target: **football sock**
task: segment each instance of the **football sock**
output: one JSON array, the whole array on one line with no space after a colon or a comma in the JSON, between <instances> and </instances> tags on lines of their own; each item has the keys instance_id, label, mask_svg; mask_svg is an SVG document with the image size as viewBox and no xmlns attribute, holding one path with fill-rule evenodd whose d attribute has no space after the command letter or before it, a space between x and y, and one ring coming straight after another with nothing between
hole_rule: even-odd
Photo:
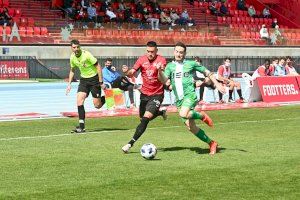
<instances>
[{"instance_id":1,"label":"football sock","mask_svg":"<svg viewBox=\"0 0 300 200\"><path fill-rule=\"evenodd\" d=\"M80 128L83 129L85 128L85 112L84 105L80 105L82 106L78 106L79 123Z\"/></svg>"},{"instance_id":2,"label":"football sock","mask_svg":"<svg viewBox=\"0 0 300 200\"><path fill-rule=\"evenodd\" d=\"M201 102L203 99L204 89L205 87L204 86L200 86L199 92L200 100Z\"/></svg>"},{"instance_id":3,"label":"football sock","mask_svg":"<svg viewBox=\"0 0 300 200\"><path fill-rule=\"evenodd\" d=\"M210 144L211 140L212 141L205 133L201 128L196 135L195 133L196 137L197 137L204 142Z\"/></svg>"},{"instance_id":4,"label":"football sock","mask_svg":"<svg viewBox=\"0 0 300 200\"><path fill-rule=\"evenodd\" d=\"M202 115L198 112L194 110L190 111L192 112L191 119L203 119L204 116Z\"/></svg>"},{"instance_id":5,"label":"football sock","mask_svg":"<svg viewBox=\"0 0 300 200\"><path fill-rule=\"evenodd\" d=\"M222 101L223 95L219 90L218 92L220 101L221 99Z\"/></svg>"},{"instance_id":6,"label":"football sock","mask_svg":"<svg viewBox=\"0 0 300 200\"><path fill-rule=\"evenodd\" d=\"M229 99L232 99L233 90L229 90Z\"/></svg>"},{"instance_id":7,"label":"football sock","mask_svg":"<svg viewBox=\"0 0 300 200\"><path fill-rule=\"evenodd\" d=\"M162 116L163 115L163 111L160 111L160 110L156 112L151 119L152 120L159 116ZM149 121L150 121L150 120L149 119Z\"/></svg>"},{"instance_id":8,"label":"football sock","mask_svg":"<svg viewBox=\"0 0 300 200\"><path fill-rule=\"evenodd\" d=\"M105 101L105 96L101 96L101 100L102 106L105 104L106 100Z\"/></svg>"},{"instance_id":9,"label":"football sock","mask_svg":"<svg viewBox=\"0 0 300 200\"><path fill-rule=\"evenodd\" d=\"M237 92L241 100L242 98L243 100L241 89L237 89Z\"/></svg>"},{"instance_id":10,"label":"football sock","mask_svg":"<svg viewBox=\"0 0 300 200\"><path fill-rule=\"evenodd\" d=\"M140 137L145 131L150 120L149 118L143 117L142 116L141 122L137 127L135 133L133 137L129 142L128 144L131 144L132 147L133 145Z\"/></svg>"}]
</instances>

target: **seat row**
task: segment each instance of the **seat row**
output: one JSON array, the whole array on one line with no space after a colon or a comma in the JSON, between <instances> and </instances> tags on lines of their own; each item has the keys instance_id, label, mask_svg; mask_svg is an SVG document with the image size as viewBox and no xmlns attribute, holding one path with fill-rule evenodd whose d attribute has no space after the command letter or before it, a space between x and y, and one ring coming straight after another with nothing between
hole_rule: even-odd
<instances>
[{"instance_id":1,"label":"seat row","mask_svg":"<svg viewBox=\"0 0 300 200\"><path fill-rule=\"evenodd\" d=\"M45 27L25 27L22 26L18 27L19 31L19 35L23 37L27 37L38 36L47 37L48 35L48 29ZM1 26L0 27L0 36L4 35L3 34L3 30L5 30L6 35L10 35L12 31L12 28L8 26L5 27Z\"/></svg>"},{"instance_id":2,"label":"seat row","mask_svg":"<svg viewBox=\"0 0 300 200\"><path fill-rule=\"evenodd\" d=\"M217 19L218 24L253 24L260 25L264 24L268 26L271 26L272 22L272 19L268 18L260 18L242 17L220 17L220 15Z\"/></svg>"}]
</instances>

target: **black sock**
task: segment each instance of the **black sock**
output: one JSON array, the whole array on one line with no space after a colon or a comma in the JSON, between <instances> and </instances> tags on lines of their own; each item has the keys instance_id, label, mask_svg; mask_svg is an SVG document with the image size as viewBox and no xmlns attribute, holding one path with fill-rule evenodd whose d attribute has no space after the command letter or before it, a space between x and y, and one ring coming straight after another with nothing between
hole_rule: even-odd
<instances>
[{"instance_id":1,"label":"black sock","mask_svg":"<svg viewBox=\"0 0 300 200\"><path fill-rule=\"evenodd\" d=\"M237 89L237 92L241 100L242 98L243 100L241 89Z\"/></svg>"},{"instance_id":2,"label":"black sock","mask_svg":"<svg viewBox=\"0 0 300 200\"><path fill-rule=\"evenodd\" d=\"M219 98L220 102L221 101L223 97L223 94L219 91L218 90Z\"/></svg>"},{"instance_id":3,"label":"black sock","mask_svg":"<svg viewBox=\"0 0 300 200\"><path fill-rule=\"evenodd\" d=\"M105 96L101 96L101 100L102 106L104 105L106 101Z\"/></svg>"},{"instance_id":4,"label":"black sock","mask_svg":"<svg viewBox=\"0 0 300 200\"><path fill-rule=\"evenodd\" d=\"M229 90L229 99L232 99L233 90Z\"/></svg>"},{"instance_id":5,"label":"black sock","mask_svg":"<svg viewBox=\"0 0 300 200\"><path fill-rule=\"evenodd\" d=\"M200 86L199 92L200 100L201 102L203 100L204 88L204 86Z\"/></svg>"},{"instance_id":6,"label":"black sock","mask_svg":"<svg viewBox=\"0 0 300 200\"><path fill-rule=\"evenodd\" d=\"M79 121L79 125L81 129L84 129L85 127L85 112L84 105L80 105L82 106L78 106L78 111Z\"/></svg>"},{"instance_id":7,"label":"black sock","mask_svg":"<svg viewBox=\"0 0 300 200\"><path fill-rule=\"evenodd\" d=\"M140 137L145 131L150 120L149 118L143 117L142 116L141 122L137 127L135 133L133 137L129 142L129 145L130 143L132 147L133 145Z\"/></svg>"}]
</instances>

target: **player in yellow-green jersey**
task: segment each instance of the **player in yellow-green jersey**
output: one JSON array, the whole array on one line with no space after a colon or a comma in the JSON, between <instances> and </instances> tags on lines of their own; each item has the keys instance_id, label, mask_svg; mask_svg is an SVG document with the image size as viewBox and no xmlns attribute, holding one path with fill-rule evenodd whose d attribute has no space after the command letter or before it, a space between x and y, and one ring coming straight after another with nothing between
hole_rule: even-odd
<instances>
[{"instance_id":1,"label":"player in yellow-green jersey","mask_svg":"<svg viewBox=\"0 0 300 200\"><path fill-rule=\"evenodd\" d=\"M80 44L78 40L71 40L71 47L72 53L70 59L70 69L68 85L66 90L66 94L70 93L71 87L71 83L74 77L74 72L75 68L78 68L80 72L80 81L77 92L77 107L78 109L79 125L71 132L76 133L85 133L85 114L84 103L90 92L92 93L93 101L95 108L100 109L105 102L105 97L101 93L101 88L103 89L106 87L103 83L102 70L96 58L89 52L81 49Z\"/></svg>"},{"instance_id":2,"label":"player in yellow-green jersey","mask_svg":"<svg viewBox=\"0 0 300 200\"><path fill-rule=\"evenodd\" d=\"M206 135L204 131L197 126L195 122L196 118L201 120L211 127L213 126L213 123L209 116L204 112L202 110L200 113L194 110L197 103L197 99L193 77L194 72L197 71L204 74L204 76L209 78L211 82L220 92L224 93L225 89L214 77L213 73L195 61L189 60L185 60L186 50L185 44L179 42L175 45L174 54L175 60L167 64L167 65L164 71L159 67L159 78L161 82L166 83L170 82L172 90L173 90L176 98L176 105L178 109L180 117L182 118L189 131L196 135L199 139L209 144L210 150L211 155L215 154L217 150L217 142L213 141Z\"/></svg>"}]
</instances>

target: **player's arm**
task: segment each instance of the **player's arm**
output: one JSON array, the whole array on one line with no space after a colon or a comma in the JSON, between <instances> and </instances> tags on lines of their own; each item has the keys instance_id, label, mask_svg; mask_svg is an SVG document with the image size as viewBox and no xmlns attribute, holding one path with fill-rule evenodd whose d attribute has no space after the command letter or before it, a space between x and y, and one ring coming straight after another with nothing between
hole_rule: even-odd
<instances>
[{"instance_id":1,"label":"player's arm","mask_svg":"<svg viewBox=\"0 0 300 200\"><path fill-rule=\"evenodd\" d=\"M158 73L158 79L159 81L167 86L171 85L170 84L169 78L164 74L166 73L167 75L169 71L167 67L165 72L164 70L163 72L163 67L165 66L160 65L158 67L157 65Z\"/></svg>"},{"instance_id":2,"label":"player's arm","mask_svg":"<svg viewBox=\"0 0 300 200\"><path fill-rule=\"evenodd\" d=\"M74 72L74 68L71 67L70 70L69 74L68 83L66 90L66 95L68 95L68 94L71 90L71 84L75 74Z\"/></svg>"},{"instance_id":3,"label":"player's arm","mask_svg":"<svg viewBox=\"0 0 300 200\"><path fill-rule=\"evenodd\" d=\"M130 77L129 78L133 77L136 71L133 67L132 69L128 70L126 74L126 76Z\"/></svg>"}]
</instances>

